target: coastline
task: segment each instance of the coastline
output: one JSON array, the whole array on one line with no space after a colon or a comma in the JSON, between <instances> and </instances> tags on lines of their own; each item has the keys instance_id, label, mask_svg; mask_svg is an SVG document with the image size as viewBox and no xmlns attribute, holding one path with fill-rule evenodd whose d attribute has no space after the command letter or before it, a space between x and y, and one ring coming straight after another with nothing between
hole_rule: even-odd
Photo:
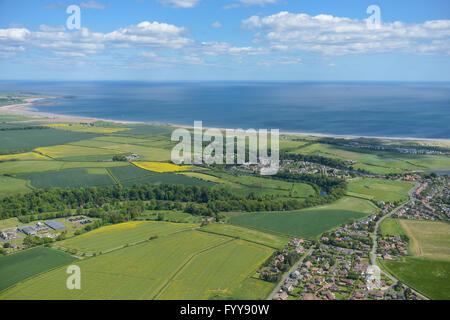
<instances>
[{"instance_id":1,"label":"coastline","mask_svg":"<svg viewBox=\"0 0 450 320\"><path fill-rule=\"evenodd\" d=\"M100 118L77 116L71 116L54 113L41 112L34 108L33 109L33 104L37 101L54 98L56 97L47 97L43 98L30 98L24 99L27 103L8 105L0 107L0 114L6 114L26 116L33 118L22 122L38 121L59 122L79 123L80 122L90 123L100 121L118 124L161 125L180 128L193 129L194 125L184 125L169 123L155 122L134 121L116 120ZM332 138L360 138L377 139L392 140L415 141L442 141L449 142L450 139L438 138L427 138L405 137L374 136L354 135L344 135L320 133L304 132L280 131L280 135L318 137L323 138L327 137ZM225 130L231 128L210 127L204 126L203 129L214 129Z\"/></svg>"}]
</instances>

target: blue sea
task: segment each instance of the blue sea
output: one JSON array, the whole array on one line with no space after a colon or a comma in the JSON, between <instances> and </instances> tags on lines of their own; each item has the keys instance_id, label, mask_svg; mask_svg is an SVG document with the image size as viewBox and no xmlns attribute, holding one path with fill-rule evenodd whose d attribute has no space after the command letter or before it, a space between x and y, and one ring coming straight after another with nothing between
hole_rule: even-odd
<instances>
[{"instance_id":1,"label":"blue sea","mask_svg":"<svg viewBox=\"0 0 450 320\"><path fill-rule=\"evenodd\" d=\"M82 82L56 82L0 81L0 92L22 92L60 96L50 104L35 105L36 109L43 112L117 120L153 122L187 125L193 125L194 120L202 120L205 127L271 129L279 129L283 132L321 133L326 134L356 136L432 138L450 139L450 83L434 83L334 82L183 82L116 82L112 81Z\"/></svg>"}]
</instances>

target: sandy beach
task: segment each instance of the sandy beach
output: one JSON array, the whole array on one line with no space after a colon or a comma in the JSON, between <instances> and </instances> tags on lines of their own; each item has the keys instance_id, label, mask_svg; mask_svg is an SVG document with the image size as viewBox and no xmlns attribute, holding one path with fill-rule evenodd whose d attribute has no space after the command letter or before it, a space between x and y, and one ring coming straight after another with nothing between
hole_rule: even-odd
<instances>
[{"instance_id":1,"label":"sandy beach","mask_svg":"<svg viewBox=\"0 0 450 320\"><path fill-rule=\"evenodd\" d=\"M147 124L162 125L180 128L193 129L194 125L184 125L168 123L154 122L150 122L128 121L76 116L69 116L52 113L41 112L32 107L36 102L53 98L54 97L47 97L43 98L31 98L25 99L26 103L9 105L0 107L0 114L7 114L25 116L33 119L22 121L25 122L39 121L54 122L82 123L89 123L101 121L119 124ZM307 132L298 132L280 131L280 134L285 135L304 137L307 136L324 138L322 137L339 138L366 138L392 140L407 141L426 141L430 142L434 141L439 142L448 142L450 147L450 139L435 139L425 138L403 137L366 136L328 134ZM214 129L225 130L231 128L223 128L203 126L204 129Z\"/></svg>"}]
</instances>

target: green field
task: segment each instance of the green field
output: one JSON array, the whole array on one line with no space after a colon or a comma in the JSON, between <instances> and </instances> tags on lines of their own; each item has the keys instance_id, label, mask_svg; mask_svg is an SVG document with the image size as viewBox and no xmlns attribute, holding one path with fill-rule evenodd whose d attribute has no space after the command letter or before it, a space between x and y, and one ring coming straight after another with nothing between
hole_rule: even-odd
<instances>
[{"instance_id":1,"label":"green field","mask_svg":"<svg viewBox=\"0 0 450 320\"><path fill-rule=\"evenodd\" d=\"M385 261L381 262L388 270L392 274L401 281L409 285L432 299L437 299L450 300L450 261L445 261L425 259L409 257L405 257L403 262Z\"/></svg>"},{"instance_id":2,"label":"green field","mask_svg":"<svg viewBox=\"0 0 450 320\"><path fill-rule=\"evenodd\" d=\"M205 300L222 296L234 297L251 273L255 273L260 265L270 256L273 251L266 247L243 241L236 241L236 240L199 254L179 272L159 294L157 298L163 300L175 299L180 300ZM240 296L241 299L263 299L266 297L265 292L254 292L245 297ZM272 288L273 284L265 283L267 287Z\"/></svg>"},{"instance_id":3,"label":"green field","mask_svg":"<svg viewBox=\"0 0 450 320\"><path fill-rule=\"evenodd\" d=\"M180 211L172 211L162 210L160 211L145 211L137 218L143 220L158 220L162 216L162 221L166 221L180 223L197 223L203 218L200 216L196 216Z\"/></svg>"},{"instance_id":4,"label":"green field","mask_svg":"<svg viewBox=\"0 0 450 320\"><path fill-rule=\"evenodd\" d=\"M147 183L155 185L166 184L181 184L187 186L194 186L194 185L202 187L202 186L211 187L217 184L214 183L178 174L172 173L154 173L150 172L150 174L146 176L141 177L141 178L125 180L120 181L124 187L130 187L136 184L143 184Z\"/></svg>"},{"instance_id":5,"label":"green field","mask_svg":"<svg viewBox=\"0 0 450 320\"><path fill-rule=\"evenodd\" d=\"M53 129L32 129L30 130L11 130L3 131L0 135L0 153L7 150L32 149L39 147L51 146L63 144L80 140L91 138L96 136L95 134L79 132L64 131Z\"/></svg>"},{"instance_id":6,"label":"green field","mask_svg":"<svg viewBox=\"0 0 450 320\"><path fill-rule=\"evenodd\" d=\"M282 236L259 231L238 226L234 225L219 223L209 224L201 228L200 230L203 231L224 235L253 242L277 249L281 249L289 242L290 238Z\"/></svg>"},{"instance_id":7,"label":"green field","mask_svg":"<svg viewBox=\"0 0 450 320\"><path fill-rule=\"evenodd\" d=\"M17 218L8 218L10 219L6 219L0 220L0 230L6 229L9 228L15 227L18 225L23 225L22 222L21 224Z\"/></svg>"},{"instance_id":8,"label":"green field","mask_svg":"<svg viewBox=\"0 0 450 320\"><path fill-rule=\"evenodd\" d=\"M399 223L399 219L392 218L388 218L384 220L383 221L380 226L380 231L382 235L387 236L406 235L406 234Z\"/></svg>"},{"instance_id":9,"label":"green field","mask_svg":"<svg viewBox=\"0 0 450 320\"><path fill-rule=\"evenodd\" d=\"M229 186L230 184L237 193L254 193L258 195L279 195L283 197L296 198L304 198L317 194L313 187L305 183L294 183L268 178L264 178L245 175L236 175L220 172L210 172L208 173L224 181L227 181Z\"/></svg>"},{"instance_id":10,"label":"green field","mask_svg":"<svg viewBox=\"0 0 450 320\"><path fill-rule=\"evenodd\" d=\"M408 198L408 192L414 185L411 183L403 181L397 181L380 179L362 178L357 178L349 182L347 189L350 195L355 196L359 196L359 195L363 198L368 197L375 201L379 201L392 202L397 201L404 200Z\"/></svg>"},{"instance_id":11,"label":"green field","mask_svg":"<svg viewBox=\"0 0 450 320\"><path fill-rule=\"evenodd\" d=\"M401 219L398 222L402 229L408 236L410 240L409 248L412 254L417 257L450 261L450 224L446 222L420 221Z\"/></svg>"},{"instance_id":12,"label":"green field","mask_svg":"<svg viewBox=\"0 0 450 320\"><path fill-rule=\"evenodd\" d=\"M0 258L0 290L7 288L19 282L43 272L69 263L77 259L65 253L48 248L42 247L37 247L6 256Z\"/></svg>"},{"instance_id":13,"label":"green field","mask_svg":"<svg viewBox=\"0 0 450 320\"><path fill-rule=\"evenodd\" d=\"M249 298L264 298L274 285L250 278L260 264L274 252L269 248L204 232L194 231L186 231L173 234L105 254L79 261L75 263L82 269L81 290L67 290L66 285L67 275L64 268L59 268L30 279L0 294L0 299L142 299L152 299L199 298L204 299L216 294L236 294L240 296L250 293ZM181 288L183 292L179 290L173 288Z\"/></svg>"},{"instance_id":14,"label":"green field","mask_svg":"<svg viewBox=\"0 0 450 320\"><path fill-rule=\"evenodd\" d=\"M104 168L81 169L69 169L56 171L40 172L19 175L16 177L26 180L30 180L31 185L36 188L52 188L57 187L64 188L68 187L75 188L93 186L103 186L116 184L112 178Z\"/></svg>"},{"instance_id":15,"label":"green field","mask_svg":"<svg viewBox=\"0 0 450 320\"><path fill-rule=\"evenodd\" d=\"M31 191L31 188L28 187L27 182L27 181L10 177L4 176L0 176L0 198L10 195L15 194L19 194L26 193Z\"/></svg>"},{"instance_id":16,"label":"green field","mask_svg":"<svg viewBox=\"0 0 450 320\"><path fill-rule=\"evenodd\" d=\"M294 211L266 213L254 213L235 216L230 218L231 223L280 233L293 236L303 237L309 239L315 239L321 234L327 231L354 220L358 220L374 212L378 209L369 201L355 198L343 198L332 204L313 208Z\"/></svg>"},{"instance_id":17,"label":"green field","mask_svg":"<svg viewBox=\"0 0 450 320\"><path fill-rule=\"evenodd\" d=\"M89 232L73 238L68 239L58 243L58 246L87 253L97 253L104 250L113 249L125 245L149 239L150 237L161 236L193 228L198 225L178 223L180 224L164 222L133 221L104 227Z\"/></svg>"}]
</instances>

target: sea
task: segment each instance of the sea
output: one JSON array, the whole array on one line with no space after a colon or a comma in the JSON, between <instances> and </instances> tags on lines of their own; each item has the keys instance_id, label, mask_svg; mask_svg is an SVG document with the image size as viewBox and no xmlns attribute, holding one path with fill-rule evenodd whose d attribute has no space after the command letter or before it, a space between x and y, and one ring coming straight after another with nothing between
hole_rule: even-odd
<instances>
[{"instance_id":1,"label":"sea","mask_svg":"<svg viewBox=\"0 0 450 320\"><path fill-rule=\"evenodd\" d=\"M255 129L278 129L282 132L324 134L350 136L444 139L450 139L450 83L350 82L148 82L114 81L73 82L55 81L0 81L0 92L20 92L56 96L58 98L37 103L34 108L41 112L115 120L163 123L192 126L195 121L203 121L203 127Z\"/></svg>"}]
</instances>

